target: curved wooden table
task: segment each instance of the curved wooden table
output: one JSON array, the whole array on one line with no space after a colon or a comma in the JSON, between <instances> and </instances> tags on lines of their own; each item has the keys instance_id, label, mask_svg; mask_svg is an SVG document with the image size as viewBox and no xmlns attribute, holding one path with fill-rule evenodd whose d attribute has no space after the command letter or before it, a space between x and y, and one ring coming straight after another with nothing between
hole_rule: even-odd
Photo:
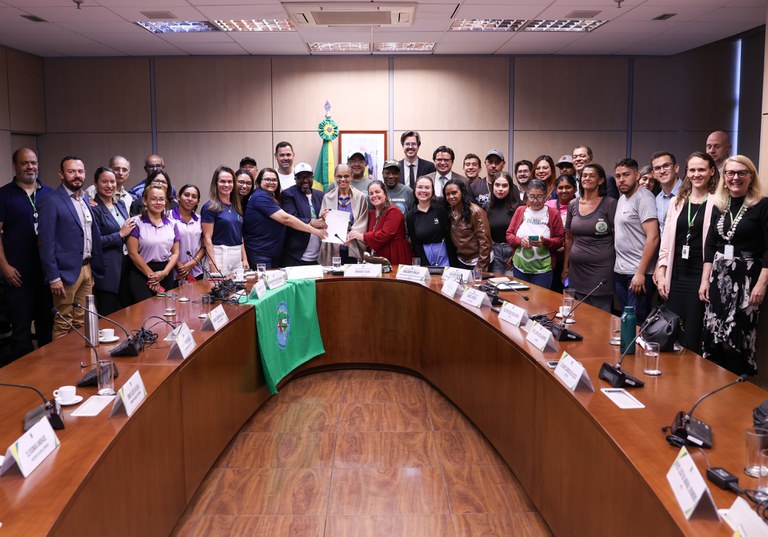
<instances>
[{"instance_id":1,"label":"curved wooden table","mask_svg":"<svg viewBox=\"0 0 768 537\"><path fill-rule=\"evenodd\" d=\"M646 387L634 392L647 408L620 411L598 389L607 385L596 377L602 361L617 359L615 348L608 345L609 315L585 305L578 309L574 328L586 339L560 346L584 364L598 392L571 393L544 364L561 353L542 353L525 342L523 331L499 321L490 308L471 309L441 294L439 279L426 286L389 277L377 280L327 278L317 283L317 305L326 353L294 372L295 376L330 367L396 367L423 376L447 396L476 424L509 464L555 535L731 535L724 523L685 520L664 477L677 451L666 444L660 428L670 423L676 411L689 408L700 395L733 380L735 376L691 353L661 355L662 377L646 378ZM217 333L199 331L198 303L179 306L180 318L192 327L198 346L187 361L166 360L167 348L148 350L133 358L118 358L121 385L137 368L150 393L132 417L107 418L107 409L95 418L74 418L65 410L66 430L56 432L63 444L26 480L16 471L0 478L0 532L12 535L167 535L220 453L249 417L269 397L257 359L254 312L252 307L226 305L230 322ZM711 463L739 475L742 487L753 487L755 480L742 475L744 430L751 425L751 410L766 398L766 392L747 382L716 395L698 408L695 415L713 426L715 444L709 455ZM47 393L80 377L80 362L90 357L81 340L73 333L0 370L0 381L32 383ZM21 417L38 402L31 392L3 388L0 397L0 450L21 435ZM560 305L559 295L534 287L527 303L511 292L503 297L535 314L550 311ZM117 313L116 319L130 327L138 327L147 316L162 312L162 301L152 299ZM734 495L711 488L718 507L731 505ZM641 367L628 357L624 368L642 377ZM161 325L153 328L162 338L168 329ZM693 452L700 469L704 468L703 456ZM96 392L92 388L78 390L84 396ZM204 283L191 296L194 302Z\"/></svg>"}]
</instances>

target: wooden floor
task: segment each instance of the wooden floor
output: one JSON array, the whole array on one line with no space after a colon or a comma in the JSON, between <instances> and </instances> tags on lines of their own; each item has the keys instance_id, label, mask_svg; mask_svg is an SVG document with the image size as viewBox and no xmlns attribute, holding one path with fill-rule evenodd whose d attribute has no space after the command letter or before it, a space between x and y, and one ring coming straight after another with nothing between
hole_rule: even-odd
<instances>
[{"instance_id":1,"label":"wooden floor","mask_svg":"<svg viewBox=\"0 0 768 537\"><path fill-rule=\"evenodd\" d=\"M314 374L293 381L267 403L246 424L210 472L173 533L178 536L294 536L335 537L399 536L418 537L534 536L552 535L517 481L493 448L449 401L419 378L392 372L352 370Z\"/></svg>"}]
</instances>

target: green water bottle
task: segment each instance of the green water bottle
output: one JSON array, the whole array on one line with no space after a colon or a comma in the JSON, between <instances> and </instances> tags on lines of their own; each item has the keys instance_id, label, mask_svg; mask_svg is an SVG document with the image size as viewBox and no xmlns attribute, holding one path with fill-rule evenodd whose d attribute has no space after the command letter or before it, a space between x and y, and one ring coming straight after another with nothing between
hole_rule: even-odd
<instances>
[{"instance_id":1,"label":"green water bottle","mask_svg":"<svg viewBox=\"0 0 768 537\"><path fill-rule=\"evenodd\" d=\"M633 306L625 306L621 319L621 333L620 350L622 354L635 354L636 345L634 340L636 335L636 316Z\"/></svg>"}]
</instances>

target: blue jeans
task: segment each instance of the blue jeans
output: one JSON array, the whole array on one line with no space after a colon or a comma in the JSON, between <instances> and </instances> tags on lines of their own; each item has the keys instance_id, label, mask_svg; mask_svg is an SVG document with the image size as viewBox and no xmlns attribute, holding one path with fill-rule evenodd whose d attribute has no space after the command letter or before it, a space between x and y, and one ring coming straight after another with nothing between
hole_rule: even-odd
<instances>
[{"instance_id":1,"label":"blue jeans","mask_svg":"<svg viewBox=\"0 0 768 537\"><path fill-rule=\"evenodd\" d=\"M516 280L523 280L538 286L550 289L553 277L553 273L550 271L538 274L528 274L521 271L513 266L513 274Z\"/></svg>"},{"instance_id":2,"label":"blue jeans","mask_svg":"<svg viewBox=\"0 0 768 537\"><path fill-rule=\"evenodd\" d=\"M651 275L645 275L645 293L639 294L633 293L630 289L630 285L633 275L629 275L619 274L614 272L614 284L618 305L621 312L623 312L625 306L634 306L638 326L642 324L646 319L650 311L652 298L656 288Z\"/></svg>"}]
</instances>

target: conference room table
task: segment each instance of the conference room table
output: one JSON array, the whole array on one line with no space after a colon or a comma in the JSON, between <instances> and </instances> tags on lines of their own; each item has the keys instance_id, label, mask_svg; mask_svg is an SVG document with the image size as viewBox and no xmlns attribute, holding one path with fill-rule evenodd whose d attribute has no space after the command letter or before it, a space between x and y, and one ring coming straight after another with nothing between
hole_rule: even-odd
<instances>
[{"instance_id":1,"label":"conference room table","mask_svg":"<svg viewBox=\"0 0 768 537\"><path fill-rule=\"evenodd\" d=\"M689 410L699 396L736 379L735 375L688 351L661 354L662 376L644 377L640 358L629 355L622 368L645 381L645 386L632 392L646 407L622 411L599 390L609 385L597 378L601 363L618 359L617 347L609 345L610 315L584 304L576 310L572 327L584 337L583 341L558 343L558 351L540 351L527 341L524 330L502 321L490 307L473 308L441 293L442 282L438 276L425 283L397 280L393 273L377 279L326 276L316 284L318 319L326 353L305 363L282 381L282 387L294 377L332 368L370 367L394 369L420 376L437 388L471 419L508 464L555 535L732 535L726 523L709 519L686 520L665 477L679 450L667 444L661 428L670 424L677 410ZM211 285L201 281L192 288L189 303L179 304L174 322L187 322L197 344L188 359L168 359L167 325L153 318L145 324L159 335L158 342L135 357L114 358L120 372L117 388L138 370L149 393L129 419L124 413L110 417L108 408L95 417L72 417L73 406L63 409L65 429L56 431L61 444L26 480L16 468L0 477L0 535L168 535L220 454L250 416L270 397L258 355L254 307L224 303L230 321L217 331L201 331L201 296ZM747 381L704 400L694 415L712 426L715 444L708 454L710 463L738 475L742 488L755 488L756 480L744 475L745 431L752 424L752 410L767 398L765 391ZM90 363L91 353L76 334L70 334L1 369L0 381L34 385L47 395L61 385L72 384L84 373L80 363ZM0 450L21 436L23 414L41 401L32 391L0 387ZM545 363L559 358L565 350L585 367L596 391L570 391ZM535 314L555 311L562 301L560 295L532 286L528 302L513 292L501 292L502 298ZM114 319L133 330L164 311L163 299L150 299L115 313ZM736 495L709 485L718 508L729 507ZM702 475L707 465L699 449L690 451ZM79 395L95 395L96 388L79 388ZM104 356L111 346L99 346L99 354Z\"/></svg>"}]
</instances>

